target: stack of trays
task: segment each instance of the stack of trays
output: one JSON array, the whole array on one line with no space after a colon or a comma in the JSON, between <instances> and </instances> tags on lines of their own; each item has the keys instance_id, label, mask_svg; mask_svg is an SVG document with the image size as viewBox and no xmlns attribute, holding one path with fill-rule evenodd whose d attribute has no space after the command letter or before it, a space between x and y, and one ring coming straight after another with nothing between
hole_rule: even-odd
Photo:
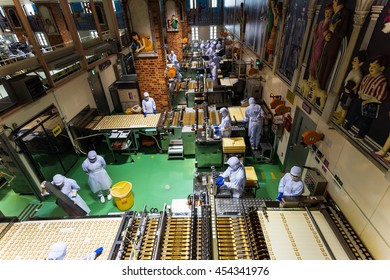
<instances>
[{"instance_id":1,"label":"stack of trays","mask_svg":"<svg viewBox=\"0 0 390 280\"><path fill-rule=\"evenodd\" d=\"M229 107L228 110L230 114L232 120L237 120L238 122L242 122L245 118L245 113L246 107Z\"/></svg>"},{"instance_id":2,"label":"stack of trays","mask_svg":"<svg viewBox=\"0 0 390 280\"><path fill-rule=\"evenodd\" d=\"M258 181L257 176L255 170L253 166L245 166L246 180L246 185L252 187L258 186L257 185Z\"/></svg>"},{"instance_id":3,"label":"stack of trays","mask_svg":"<svg viewBox=\"0 0 390 280\"><path fill-rule=\"evenodd\" d=\"M223 153L245 153L246 147L245 142L243 137L237 137L235 138L223 138Z\"/></svg>"}]
</instances>

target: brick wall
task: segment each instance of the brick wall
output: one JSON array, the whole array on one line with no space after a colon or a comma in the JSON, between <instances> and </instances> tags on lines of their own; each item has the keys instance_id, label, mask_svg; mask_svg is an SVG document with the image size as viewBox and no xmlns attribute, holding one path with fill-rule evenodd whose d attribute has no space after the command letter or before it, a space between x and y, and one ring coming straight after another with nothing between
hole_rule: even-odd
<instances>
[{"instance_id":1,"label":"brick wall","mask_svg":"<svg viewBox=\"0 0 390 280\"><path fill-rule=\"evenodd\" d=\"M151 23L156 41L155 43L157 48L157 57L139 58L135 58L135 66L138 77L139 85L141 93L141 97L143 97L143 92L147 91L155 101L157 106L157 112L161 112L168 109L168 100L167 85L164 76L164 72L166 65L166 58L163 46L164 46L162 32L162 27L160 14L159 1L149 0L149 6L152 16L152 23Z\"/></svg>"},{"instance_id":2,"label":"brick wall","mask_svg":"<svg viewBox=\"0 0 390 280\"><path fill-rule=\"evenodd\" d=\"M177 16L179 19L179 26L178 31L167 31L167 39L168 55L172 50L174 51L176 55L178 60L181 61L183 57L182 44L182 39L186 37L187 37L187 20L185 0L176 0L175 3L176 4ZM183 11L184 21L180 21L179 12L180 14L179 7L179 3L182 3Z\"/></svg>"}]
</instances>

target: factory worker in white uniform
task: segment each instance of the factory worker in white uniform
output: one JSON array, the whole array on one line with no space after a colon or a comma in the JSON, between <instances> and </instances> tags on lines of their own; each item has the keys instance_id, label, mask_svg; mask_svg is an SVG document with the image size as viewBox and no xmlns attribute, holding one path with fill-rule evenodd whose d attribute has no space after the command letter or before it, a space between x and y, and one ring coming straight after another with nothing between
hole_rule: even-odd
<instances>
[{"instance_id":1,"label":"factory worker in white uniform","mask_svg":"<svg viewBox=\"0 0 390 280\"><path fill-rule=\"evenodd\" d=\"M171 61L169 62L173 64L175 60L176 61L177 61L177 57L173 50L172 50L170 54L168 56L168 60Z\"/></svg>"},{"instance_id":2,"label":"factory worker in white uniform","mask_svg":"<svg viewBox=\"0 0 390 280\"><path fill-rule=\"evenodd\" d=\"M105 203L104 191L106 194L107 200L111 200L112 197L110 193L110 188L112 184L112 181L108 174L106 170L106 163L103 157L99 155L97 155L96 151L92 150L88 152L87 158L82 164L82 168L85 173L89 175L88 181L91 191L95 194L97 194L100 199L101 203Z\"/></svg>"},{"instance_id":3,"label":"factory worker in white uniform","mask_svg":"<svg viewBox=\"0 0 390 280\"><path fill-rule=\"evenodd\" d=\"M222 116L222 120L219 126L220 132L222 136L227 138L231 136L231 120L229 112L227 108L223 107L220 110L220 112Z\"/></svg>"},{"instance_id":4,"label":"factory worker in white uniform","mask_svg":"<svg viewBox=\"0 0 390 280\"><path fill-rule=\"evenodd\" d=\"M64 260L67 252L67 244L64 242L55 242L50 248L48 254L47 260ZM86 256L81 259L82 260L95 260L102 253L103 249L103 247L99 247L94 251L90 253Z\"/></svg>"},{"instance_id":5,"label":"factory worker in white uniform","mask_svg":"<svg viewBox=\"0 0 390 280\"><path fill-rule=\"evenodd\" d=\"M180 71L180 65L178 61L177 60L173 62L173 67L177 68L176 69L176 78L178 82L180 82L182 78L182 75Z\"/></svg>"},{"instance_id":6,"label":"factory worker in white uniform","mask_svg":"<svg viewBox=\"0 0 390 280\"><path fill-rule=\"evenodd\" d=\"M247 123L249 120L248 131L248 132L250 143L252 150L257 150L260 143L261 133L262 133L263 119L265 115L264 111L263 110L260 105L256 104L255 100L252 96L250 99L249 97L249 105L246 109L245 114L245 118L243 122L243 123Z\"/></svg>"},{"instance_id":7,"label":"factory worker in white uniform","mask_svg":"<svg viewBox=\"0 0 390 280\"><path fill-rule=\"evenodd\" d=\"M280 201L281 200L283 196L298 196L302 194L304 190L304 185L301 179L302 170L301 168L297 166L293 166L290 171L290 173L286 173L281 179L279 183L279 185L278 192L279 192L278 196L276 200Z\"/></svg>"},{"instance_id":8,"label":"factory worker in white uniform","mask_svg":"<svg viewBox=\"0 0 390 280\"><path fill-rule=\"evenodd\" d=\"M68 178L60 174L56 174L55 176L54 174L53 181L50 183L71 199L77 205L81 208L89 215L90 209L86 203L77 192L81 189L80 188L76 181L70 178ZM41 184L43 185L46 183L44 182Z\"/></svg>"},{"instance_id":9,"label":"factory worker in white uniform","mask_svg":"<svg viewBox=\"0 0 390 280\"><path fill-rule=\"evenodd\" d=\"M246 175L245 170L243 165L238 158L233 156L228 159L227 163L229 166L221 176L216 179L216 183L218 187L222 188L227 187L231 192L233 198L241 198L246 184Z\"/></svg>"},{"instance_id":10,"label":"factory worker in white uniform","mask_svg":"<svg viewBox=\"0 0 390 280\"><path fill-rule=\"evenodd\" d=\"M156 114L156 104L153 98L150 97L148 92L144 92L144 98L142 101L142 107L144 116L145 118L147 114Z\"/></svg>"}]
</instances>

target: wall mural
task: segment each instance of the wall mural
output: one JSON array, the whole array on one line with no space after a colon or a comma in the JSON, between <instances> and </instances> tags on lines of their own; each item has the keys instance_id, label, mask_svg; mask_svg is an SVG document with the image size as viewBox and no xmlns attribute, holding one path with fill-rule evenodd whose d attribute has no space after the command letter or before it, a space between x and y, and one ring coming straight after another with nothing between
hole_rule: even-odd
<instances>
[{"instance_id":1,"label":"wall mural","mask_svg":"<svg viewBox=\"0 0 390 280\"><path fill-rule=\"evenodd\" d=\"M266 17L268 2L268 0L245 0L245 8L247 16L246 30L245 37L245 42L248 47L255 51L254 52L260 56L263 52L265 47L265 30L267 23Z\"/></svg>"},{"instance_id":2,"label":"wall mural","mask_svg":"<svg viewBox=\"0 0 390 280\"><path fill-rule=\"evenodd\" d=\"M352 99L346 113L345 120L340 120L340 117L336 113L337 121L347 129L354 125L357 130L356 136L359 138L368 137L376 143L380 145L384 145L389 136L390 130L390 99L388 96L389 91L390 69L390 49L387 44L382 43L390 41L390 33L386 32L386 25L388 26L390 19L390 3L388 3L379 17L370 41L367 47L364 63L361 67L362 78L356 90L355 98ZM357 51L351 62L351 66L355 63L359 52ZM339 102L338 111L343 104L342 97ZM360 41L357 45L358 47L363 43ZM348 81L348 76L344 79Z\"/></svg>"},{"instance_id":3,"label":"wall mural","mask_svg":"<svg viewBox=\"0 0 390 280\"><path fill-rule=\"evenodd\" d=\"M58 34L58 31L54 20L51 12L49 8L43 5L42 5L38 7L39 13L42 19L43 24L44 32L49 35Z\"/></svg>"},{"instance_id":4,"label":"wall mural","mask_svg":"<svg viewBox=\"0 0 390 280\"><path fill-rule=\"evenodd\" d=\"M297 66L302 43L307 21L307 12L308 0L292 0L287 11L281 46L280 56L281 58L281 62L279 66L279 71L281 75L285 77L288 81L292 81L293 73Z\"/></svg>"},{"instance_id":5,"label":"wall mural","mask_svg":"<svg viewBox=\"0 0 390 280\"><path fill-rule=\"evenodd\" d=\"M299 87L303 95L308 101L316 106L321 110L324 108L327 97L327 93L331 87L334 80L339 70L340 64L345 52L347 46L349 35L352 29L352 11L355 7L348 7L343 4L343 1L329 3L327 0L323 0L317 21L313 24L312 31L312 39L309 43L308 50L309 55L306 62L308 66L304 75L304 78L299 85ZM344 115L343 111L341 114Z\"/></svg>"},{"instance_id":6,"label":"wall mural","mask_svg":"<svg viewBox=\"0 0 390 280\"><path fill-rule=\"evenodd\" d=\"M152 28L148 5L147 0L130 0L128 3L128 8L130 12L131 22L131 29L130 36L132 41L131 46L132 51L136 54L137 57L144 57L155 56L157 52L155 48L156 44L154 42L154 33L152 32Z\"/></svg>"},{"instance_id":7,"label":"wall mural","mask_svg":"<svg viewBox=\"0 0 390 280\"><path fill-rule=\"evenodd\" d=\"M166 2L166 9L167 27L167 31L178 31L179 29L179 20L177 14L175 2L171 0L170 0Z\"/></svg>"}]
</instances>

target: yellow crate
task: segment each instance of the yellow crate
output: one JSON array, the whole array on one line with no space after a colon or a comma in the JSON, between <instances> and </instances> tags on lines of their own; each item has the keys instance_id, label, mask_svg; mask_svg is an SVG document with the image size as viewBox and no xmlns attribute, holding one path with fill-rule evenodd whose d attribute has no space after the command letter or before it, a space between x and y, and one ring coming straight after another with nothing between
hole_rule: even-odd
<instances>
[{"instance_id":1,"label":"yellow crate","mask_svg":"<svg viewBox=\"0 0 390 280\"><path fill-rule=\"evenodd\" d=\"M246 186L252 187L256 187L258 183L258 179L254 168L253 166L245 166L246 178Z\"/></svg>"},{"instance_id":2,"label":"yellow crate","mask_svg":"<svg viewBox=\"0 0 390 280\"><path fill-rule=\"evenodd\" d=\"M243 137L237 137L235 138L223 138L222 141L223 149L223 153L245 153L246 148L245 141Z\"/></svg>"}]
</instances>

